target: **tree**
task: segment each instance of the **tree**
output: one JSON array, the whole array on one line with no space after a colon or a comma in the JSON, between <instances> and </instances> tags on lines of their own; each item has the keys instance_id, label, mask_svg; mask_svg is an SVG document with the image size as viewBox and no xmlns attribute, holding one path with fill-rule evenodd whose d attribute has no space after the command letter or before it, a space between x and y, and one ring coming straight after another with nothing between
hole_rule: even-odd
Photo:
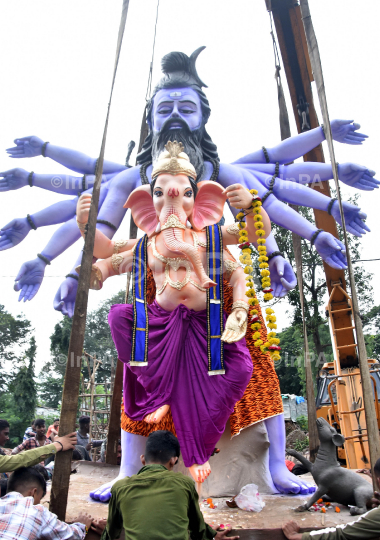
<instances>
[{"instance_id":1,"label":"tree","mask_svg":"<svg viewBox=\"0 0 380 540\"><path fill-rule=\"evenodd\" d=\"M28 336L31 329L31 323L21 315L14 317L6 311L3 305L0 305L0 390L2 394L5 389L5 384L9 378L5 374L5 366L4 362L9 364L16 361L18 357L18 349L22 347L27 341ZM0 410L1 408L1 399L0 401Z\"/></svg>"},{"instance_id":2,"label":"tree","mask_svg":"<svg viewBox=\"0 0 380 540\"><path fill-rule=\"evenodd\" d=\"M35 338L31 336L29 348L18 362L18 368L14 370L10 377L7 392L2 393L0 403L0 408L1 416L9 421L10 427L10 446L14 447L22 441L23 434L27 426L29 426L34 417L37 403L37 390L35 380L35 367L36 345Z\"/></svg>"},{"instance_id":3,"label":"tree","mask_svg":"<svg viewBox=\"0 0 380 540\"><path fill-rule=\"evenodd\" d=\"M14 402L14 408L17 415L25 424L30 424L34 417L37 403L37 393L36 384L34 378L36 347L35 337L32 337L30 341L30 347L26 352L20 368L16 373L11 384L10 388Z\"/></svg>"},{"instance_id":4,"label":"tree","mask_svg":"<svg viewBox=\"0 0 380 540\"><path fill-rule=\"evenodd\" d=\"M369 358L374 359L380 362L380 306L375 306L367 312L363 318L363 326L369 333L365 334L366 345Z\"/></svg>"}]
</instances>

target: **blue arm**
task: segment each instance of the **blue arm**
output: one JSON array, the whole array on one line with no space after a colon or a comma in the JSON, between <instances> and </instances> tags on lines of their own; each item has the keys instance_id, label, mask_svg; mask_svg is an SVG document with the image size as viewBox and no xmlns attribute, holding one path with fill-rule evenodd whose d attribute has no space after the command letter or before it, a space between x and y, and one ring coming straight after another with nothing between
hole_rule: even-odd
<instances>
[{"instance_id":1,"label":"blue arm","mask_svg":"<svg viewBox=\"0 0 380 540\"><path fill-rule=\"evenodd\" d=\"M289 163L303 156L326 139L321 126L312 130L297 135L284 140L278 145L272 148L267 149L270 163ZM332 135L334 140L347 144L360 145L368 136L357 132L360 127L360 125L350 120L331 120ZM262 163L266 162L263 149L247 155L234 162L236 164Z\"/></svg>"},{"instance_id":2,"label":"blue arm","mask_svg":"<svg viewBox=\"0 0 380 540\"><path fill-rule=\"evenodd\" d=\"M47 190L66 195L77 195L78 193L93 187L95 179L95 175L91 174L79 177L63 174L44 174L32 173L20 168L16 168L0 173L0 192L4 192L19 189L29 185L29 180L33 187L38 187ZM111 179L116 173L111 173L102 175L102 184Z\"/></svg>"},{"instance_id":3,"label":"blue arm","mask_svg":"<svg viewBox=\"0 0 380 540\"><path fill-rule=\"evenodd\" d=\"M48 157L74 171L83 174L95 174L96 158L92 158L78 151L58 146L48 143L45 148L45 157ZM36 136L29 136L14 140L15 145L17 146L7 149L8 155L12 158L22 158L33 157L42 155L44 141ZM103 166L103 174L116 173L126 169L123 165L105 160Z\"/></svg>"}]
</instances>

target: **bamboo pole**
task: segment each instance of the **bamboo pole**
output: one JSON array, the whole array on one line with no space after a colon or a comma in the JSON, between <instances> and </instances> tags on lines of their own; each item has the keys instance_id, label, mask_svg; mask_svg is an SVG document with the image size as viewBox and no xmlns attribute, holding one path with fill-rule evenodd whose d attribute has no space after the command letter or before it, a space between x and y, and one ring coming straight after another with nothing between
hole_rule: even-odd
<instances>
[{"instance_id":1,"label":"bamboo pole","mask_svg":"<svg viewBox=\"0 0 380 540\"><path fill-rule=\"evenodd\" d=\"M120 413L122 394L123 372L123 365L121 361L117 359L115 381L110 411L107 444L106 463L113 465L117 465L117 443L120 436Z\"/></svg>"},{"instance_id":2,"label":"bamboo pole","mask_svg":"<svg viewBox=\"0 0 380 540\"><path fill-rule=\"evenodd\" d=\"M373 482L374 489L377 489L376 476L374 472L374 466L377 460L380 456L380 444L379 433L373 396L366 349L363 333L352 264L349 249L348 242L339 184L337 167L332 136L322 69L318 45L313 25L311 18L308 0L300 0L300 4L302 16L313 73L317 88L324 124L325 135L328 145L339 206L341 216L346 252L351 291L352 305L355 324L355 329L361 378L366 421Z\"/></svg>"},{"instance_id":3,"label":"bamboo pole","mask_svg":"<svg viewBox=\"0 0 380 540\"><path fill-rule=\"evenodd\" d=\"M109 117L113 91L129 5L129 0L123 0L112 81L110 95L100 153L97 163L95 180L88 223L88 228L84 245L81 269L79 276L73 321L63 390L60 423L61 436L74 431L77 411L81 368L89 289L91 272L98 206ZM50 510L57 515L59 520L64 520L66 512L71 468L72 451L57 453L55 460L55 467L52 484L50 502ZM99 73L99 77L103 75Z\"/></svg>"}]
</instances>

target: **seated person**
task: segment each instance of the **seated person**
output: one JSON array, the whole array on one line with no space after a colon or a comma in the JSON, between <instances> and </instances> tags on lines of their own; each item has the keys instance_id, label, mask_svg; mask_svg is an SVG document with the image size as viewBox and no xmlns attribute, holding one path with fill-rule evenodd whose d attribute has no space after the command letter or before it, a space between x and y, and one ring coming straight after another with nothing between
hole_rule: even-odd
<instances>
[{"instance_id":1,"label":"seated person","mask_svg":"<svg viewBox=\"0 0 380 540\"><path fill-rule=\"evenodd\" d=\"M79 428L77 431L77 436L78 444L84 447L88 452L91 448L100 447L104 440L93 440L89 443L90 420L89 416L84 415L79 418Z\"/></svg>"},{"instance_id":2,"label":"seated person","mask_svg":"<svg viewBox=\"0 0 380 540\"><path fill-rule=\"evenodd\" d=\"M80 513L75 523L70 525L60 521L55 514L51 513L40 501L46 495L46 482L43 476L34 467L22 467L13 473L8 480L7 494L0 499L0 523L1 539L6 540L40 538L75 540L83 540L93 521L92 517L84 513Z\"/></svg>"},{"instance_id":3,"label":"seated person","mask_svg":"<svg viewBox=\"0 0 380 540\"><path fill-rule=\"evenodd\" d=\"M119 538L124 527L125 538L154 538L154 540L187 540L190 536L193 540L212 539L221 540L227 538L228 528L218 532L205 523L199 505L198 496L194 481L181 473L172 472L174 466L178 461L180 454L180 447L177 439L170 431L156 431L151 433L147 439L145 454L140 457L143 466L137 474L120 480L113 485L107 523L102 535L102 540L111 540ZM237 539L237 536L228 538Z\"/></svg>"},{"instance_id":4,"label":"seated person","mask_svg":"<svg viewBox=\"0 0 380 540\"><path fill-rule=\"evenodd\" d=\"M26 440L12 450L12 455L14 455L25 450L29 450L35 448L46 445L50 444L53 442L45 436L46 428L45 419L37 419L34 423L35 430L36 434L35 437L31 437Z\"/></svg>"},{"instance_id":5,"label":"seated person","mask_svg":"<svg viewBox=\"0 0 380 540\"><path fill-rule=\"evenodd\" d=\"M46 434L47 437L54 441L54 438L58 436L59 428L59 422L60 422L59 418L54 420L53 424L48 427L48 430Z\"/></svg>"},{"instance_id":6,"label":"seated person","mask_svg":"<svg viewBox=\"0 0 380 540\"><path fill-rule=\"evenodd\" d=\"M107 440L104 440L101 446L100 459L99 457L98 462L102 462L104 463L106 462L107 448ZM121 461L121 455L122 449L121 444L121 440L118 441L117 454L117 465L119 465L120 467Z\"/></svg>"},{"instance_id":7,"label":"seated person","mask_svg":"<svg viewBox=\"0 0 380 540\"><path fill-rule=\"evenodd\" d=\"M24 441L31 437L35 437L36 433L35 432L35 427L34 423L35 421L34 419L31 425L31 426L26 428L23 438L23 442Z\"/></svg>"}]
</instances>

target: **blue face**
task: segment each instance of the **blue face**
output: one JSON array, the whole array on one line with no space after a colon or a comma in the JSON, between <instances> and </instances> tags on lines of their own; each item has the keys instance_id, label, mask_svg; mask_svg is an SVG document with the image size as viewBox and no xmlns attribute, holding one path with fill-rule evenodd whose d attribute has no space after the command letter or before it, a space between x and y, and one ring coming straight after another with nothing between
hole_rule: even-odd
<instances>
[{"instance_id":1,"label":"blue face","mask_svg":"<svg viewBox=\"0 0 380 540\"><path fill-rule=\"evenodd\" d=\"M173 123L169 129L177 129L182 127L180 123L175 122L176 119L180 119L187 123L191 131L198 129L201 125L202 117L201 103L198 95L192 88L172 88L159 91L154 98L152 113L153 130L157 132L161 131L163 125L168 119L172 119Z\"/></svg>"}]
</instances>

